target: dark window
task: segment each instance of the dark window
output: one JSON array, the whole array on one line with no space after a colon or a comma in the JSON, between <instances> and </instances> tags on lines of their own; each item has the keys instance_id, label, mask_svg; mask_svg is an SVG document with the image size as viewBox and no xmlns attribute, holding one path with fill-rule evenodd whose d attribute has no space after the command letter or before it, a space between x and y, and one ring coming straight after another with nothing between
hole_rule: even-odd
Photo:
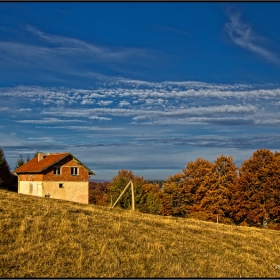
<instances>
[{"instance_id":1,"label":"dark window","mask_svg":"<svg viewBox=\"0 0 280 280\"><path fill-rule=\"evenodd\" d=\"M78 175L78 167L71 167L71 175L76 176Z\"/></svg>"},{"instance_id":2,"label":"dark window","mask_svg":"<svg viewBox=\"0 0 280 280\"><path fill-rule=\"evenodd\" d=\"M63 188L63 183L59 183L59 188Z\"/></svg>"},{"instance_id":3,"label":"dark window","mask_svg":"<svg viewBox=\"0 0 280 280\"><path fill-rule=\"evenodd\" d=\"M60 175L61 173L61 168L59 167L54 167L54 174L56 175Z\"/></svg>"}]
</instances>

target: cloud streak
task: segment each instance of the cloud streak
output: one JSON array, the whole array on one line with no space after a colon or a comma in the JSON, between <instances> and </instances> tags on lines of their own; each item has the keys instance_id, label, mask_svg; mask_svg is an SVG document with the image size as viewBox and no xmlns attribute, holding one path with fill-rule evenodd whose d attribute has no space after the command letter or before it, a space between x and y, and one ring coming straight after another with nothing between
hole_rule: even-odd
<instances>
[{"instance_id":1,"label":"cloud streak","mask_svg":"<svg viewBox=\"0 0 280 280\"><path fill-rule=\"evenodd\" d=\"M267 124L278 125L280 89L278 85L256 85L236 84L232 85L224 84L212 84L197 82L170 82L154 83L142 81L113 80L109 83L92 89L78 88L20 86L12 88L0 88L0 97L8 102L9 107L3 107L0 112L6 112L18 114L22 116L18 123L24 123L43 124L52 123L109 121L114 123L118 117L126 118L126 123L132 125L143 124L152 125L212 123L223 125L229 124L238 125L262 125ZM15 95L17 98L18 109L16 110L10 106ZM24 117L28 113L28 118Z\"/></svg>"},{"instance_id":2,"label":"cloud streak","mask_svg":"<svg viewBox=\"0 0 280 280\"><path fill-rule=\"evenodd\" d=\"M264 46L266 39L256 34L253 30L251 25L246 23L242 22L240 18L240 14L235 13L235 14L230 13L229 17L230 21L225 24L225 29L229 35L232 41L237 45L243 48L255 53L260 56L270 61L278 63L280 62L278 56Z\"/></svg>"},{"instance_id":3,"label":"cloud streak","mask_svg":"<svg viewBox=\"0 0 280 280\"><path fill-rule=\"evenodd\" d=\"M146 51L142 49L132 48L127 48L111 49L107 47L103 47L88 43L84 41L73 38L68 37L49 34L41 31L33 26L27 25L26 28L31 33L47 42L52 44L56 46L56 50L60 52L72 54L82 53L86 53L88 56L92 56L96 59L107 60L114 60L118 61L124 59L134 56L146 56Z\"/></svg>"}]
</instances>

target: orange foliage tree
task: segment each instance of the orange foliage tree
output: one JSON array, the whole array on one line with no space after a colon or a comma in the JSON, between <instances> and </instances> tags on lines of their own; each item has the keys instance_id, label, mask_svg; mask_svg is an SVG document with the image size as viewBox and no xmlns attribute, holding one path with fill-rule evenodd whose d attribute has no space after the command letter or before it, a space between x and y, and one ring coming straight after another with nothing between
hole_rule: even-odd
<instances>
[{"instance_id":1,"label":"orange foliage tree","mask_svg":"<svg viewBox=\"0 0 280 280\"><path fill-rule=\"evenodd\" d=\"M232 222L230 218L231 211L230 202L233 188L236 183L238 178L237 167L236 167L232 157L222 155L217 158L213 164L207 160L200 158L193 162L189 162L183 172L170 176L165 184L161 194L162 208L161 214L165 215L169 215L187 217L194 217L209 220L216 220L218 215L219 221L230 223Z\"/></svg>"},{"instance_id":2,"label":"orange foliage tree","mask_svg":"<svg viewBox=\"0 0 280 280\"><path fill-rule=\"evenodd\" d=\"M230 203L232 195L232 191L234 187L237 182L238 178L237 168L233 160L233 156L226 156L222 155L214 161L214 163L205 175L203 181L201 181L195 195L196 198L194 206L192 208L192 212L200 212L204 213L204 217L208 220L216 221L217 219L222 222L227 223L231 223L231 205Z\"/></svg>"},{"instance_id":3,"label":"orange foliage tree","mask_svg":"<svg viewBox=\"0 0 280 280\"><path fill-rule=\"evenodd\" d=\"M262 149L254 152L250 159L244 161L240 169L240 179L235 189L232 201L232 214L235 222L242 225L261 226L265 218L271 223L280 223L280 155L278 152L274 153L266 149Z\"/></svg>"},{"instance_id":4,"label":"orange foliage tree","mask_svg":"<svg viewBox=\"0 0 280 280\"><path fill-rule=\"evenodd\" d=\"M104 206L108 205L110 201L110 197L108 193L109 192L108 187L109 182L89 182L89 203L92 204L103 206Z\"/></svg>"},{"instance_id":5,"label":"orange foliage tree","mask_svg":"<svg viewBox=\"0 0 280 280\"><path fill-rule=\"evenodd\" d=\"M161 195L161 200L163 205L162 210L162 215L170 215L186 217L194 210L194 205L198 203L203 195L202 193L202 189L200 189L200 193L196 193L204 181L212 165L208 160L200 158L195 161L188 163L185 169L183 169L183 173L179 173L169 177L164 185Z\"/></svg>"}]
</instances>

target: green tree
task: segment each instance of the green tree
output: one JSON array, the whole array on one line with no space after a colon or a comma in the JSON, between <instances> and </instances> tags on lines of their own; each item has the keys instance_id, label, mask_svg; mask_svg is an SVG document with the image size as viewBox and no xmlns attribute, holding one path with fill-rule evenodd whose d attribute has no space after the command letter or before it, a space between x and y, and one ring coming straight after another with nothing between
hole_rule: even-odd
<instances>
[{"instance_id":1,"label":"green tree","mask_svg":"<svg viewBox=\"0 0 280 280\"><path fill-rule=\"evenodd\" d=\"M182 216L182 217L186 215L186 202L185 198L186 198L183 187L184 175L185 174L179 173L176 174L168 177L161 191L160 196L162 206L161 210L161 214L163 215Z\"/></svg>"},{"instance_id":2,"label":"green tree","mask_svg":"<svg viewBox=\"0 0 280 280\"><path fill-rule=\"evenodd\" d=\"M131 180L132 180L134 188L135 198L135 209L139 208L140 201L143 194L142 184L143 185L147 183L147 181L142 177L141 177L134 175L132 171L123 170L119 170L121 171L118 171L118 175L113 178L108 187L109 191L109 195L112 195L113 200L113 204L115 202L123 190L129 182ZM118 205L125 209L131 209L132 205L131 204L131 189L129 188L123 195L121 199L119 200Z\"/></svg>"},{"instance_id":3,"label":"green tree","mask_svg":"<svg viewBox=\"0 0 280 280\"><path fill-rule=\"evenodd\" d=\"M159 197L160 189L159 184L147 183L143 185L142 186L143 193L142 195L139 202L139 211L145 213L156 214L160 214L162 207L162 205Z\"/></svg>"},{"instance_id":4,"label":"green tree","mask_svg":"<svg viewBox=\"0 0 280 280\"><path fill-rule=\"evenodd\" d=\"M26 162L30 161L30 157L28 153L26 160Z\"/></svg>"},{"instance_id":5,"label":"green tree","mask_svg":"<svg viewBox=\"0 0 280 280\"><path fill-rule=\"evenodd\" d=\"M16 169L23 165L24 164L24 160L22 154L20 154L20 158L17 160L17 164L15 165L15 169Z\"/></svg>"},{"instance_id":6,"label":"green tree","mask_svg":"<svg viewBox=\"0 0 280 280\"><path fill-rule=\"evenodd\" d=\"M17 177L10 172L10 168L5 158L5 156L3 151L0 147L0 188L4 188L13 191L17 191Z\"/></svg>"}]
</instances>

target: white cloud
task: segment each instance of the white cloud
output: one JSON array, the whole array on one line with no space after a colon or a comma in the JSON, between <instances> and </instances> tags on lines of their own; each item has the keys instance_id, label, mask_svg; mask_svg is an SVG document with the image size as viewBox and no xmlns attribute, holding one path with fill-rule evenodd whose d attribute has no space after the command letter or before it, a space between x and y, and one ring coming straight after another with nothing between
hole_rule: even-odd
<instances>
[{"instance_id":1,"label":"white cloud","mask_svg":"<svg viewBox=\"0 0 280 280\"><path fill-rule=\"evenodd\" d=\"M122 127L105 127L87 126L58 126L54 127L47 127L45 128L56 129L69 129L79 131L117 131L126 130L126 128Z\"/></svg>"},{"instance_id":2,"label":"white cloud","mask_svg":"<svg viewBox=\"0 0 280 280\"><path fill-rule=\"evenodd\" d=\"M39 141L42 142L55 142L56 140L52 137L29 137L26 139L37 142Z\"/></svg>"},{"instance_id":3,"label":"white cloud","mask_svg":"<svg viewBox=\"0 0 280 280\"><path fill-rule=\"evenodd\" d=\"M90 104L94 104L95 102L96 101L85 99L80 103L83 105Z\"/></svg>"},{"instance_id":4,"label":"white cloud","mask_svg":"<svg viewBox=\"0 0 280 280\"><path fill-rule=\"evenodd\" d=\"M87 121L79 120L72 119L70 120L65 120L54 118L43 118L45 119L37 120L20 120L16 121L19 123L23 123L38 124L49 124L56 123L77 122L85 122Z\"/></svg>"},{"instance_id":5,"label":"white cloud","mask_svg":"<svg viewBox=\"0 0 280 280\"><path fill-rule=\"evenodd\" d=\"M118 106L121 107L129 106L130 104L130 103L126 101L123 101L119 102Z\"/></svg>"},{"instance_id":6,"label":"white cloud","mask_svg":"<svg viewBox=\"0 0 280 280\"><path fill-rule=\"evenodd\" d=\"M253 123L260 124L262 119L268 122L279 117L264 113L278 111L280 89L278 85L256 85L236 84L232 85L224 84L211 84L199 82L170 82L154 83L134 81L126 82L127 87L119 81L111 80L109 89L107 84L94 89L49 87L20 86L13 88L0 88L0 98L11 101L17 95L17 106L22 109L3 107L2 110L9 110L14 113L34 110L34 117L18 121L22 123L28 123L39 124L71 122L95 120L109 120L114 122L114 116L127 117L127 123L137 124L135 123L158 124L177 123L205 123L207 117L207 123L211 122L224 123L219 118L233 118L236 125L243 118L245 123L254 120ZM51 117L41 120L40 115ZM26 101L30 103L29 108L26 108ZM92 108L83 108L86 104ZM58 117L66 118L64 120ZM276 124L276 121L270 122ZM35 107L31 107L34 103Z\"/></svg>"},{"instance_id":7,"label":"white cloud","mask_svg":"<svg viewBox=\"0 0 280 280\"><path fill-rule=\"evenodd\" d=\"M89 119L98 120L103 120L108 121L113 119L105 117L94 116L90 116Z\"/></svg>"},{"instance_id":8,"label":"white cloud","mask_svg":"<svg viewBox=\"0 0 280 280\"><path fill-rule=\"evenodd\" d=\"M33 110L30 108L22 108L18 110L21 111L26 111L31 112Z\"/></svg>"},{"instance_id":9,"label":"white cloud","mask_svg":"<svg viewBox=\"0 0 280 280\"><path fill-rule=\"evenodd\" d=\"M10 109L7 107L3 107L1 108L0 106L0 111L8 111Z\"/></svg>"},{"instance_id":10,"label":"white cloud","mask_svg":"<svg viewBox=\"0 0 280 280\"><path fill-rule=\"evenodd\" d=\"M107 106L113 103L113 101L107 100L106 101L102 100L98 102L97 103L97 104L103 106Z\"/></svg>"}]
</instances>

